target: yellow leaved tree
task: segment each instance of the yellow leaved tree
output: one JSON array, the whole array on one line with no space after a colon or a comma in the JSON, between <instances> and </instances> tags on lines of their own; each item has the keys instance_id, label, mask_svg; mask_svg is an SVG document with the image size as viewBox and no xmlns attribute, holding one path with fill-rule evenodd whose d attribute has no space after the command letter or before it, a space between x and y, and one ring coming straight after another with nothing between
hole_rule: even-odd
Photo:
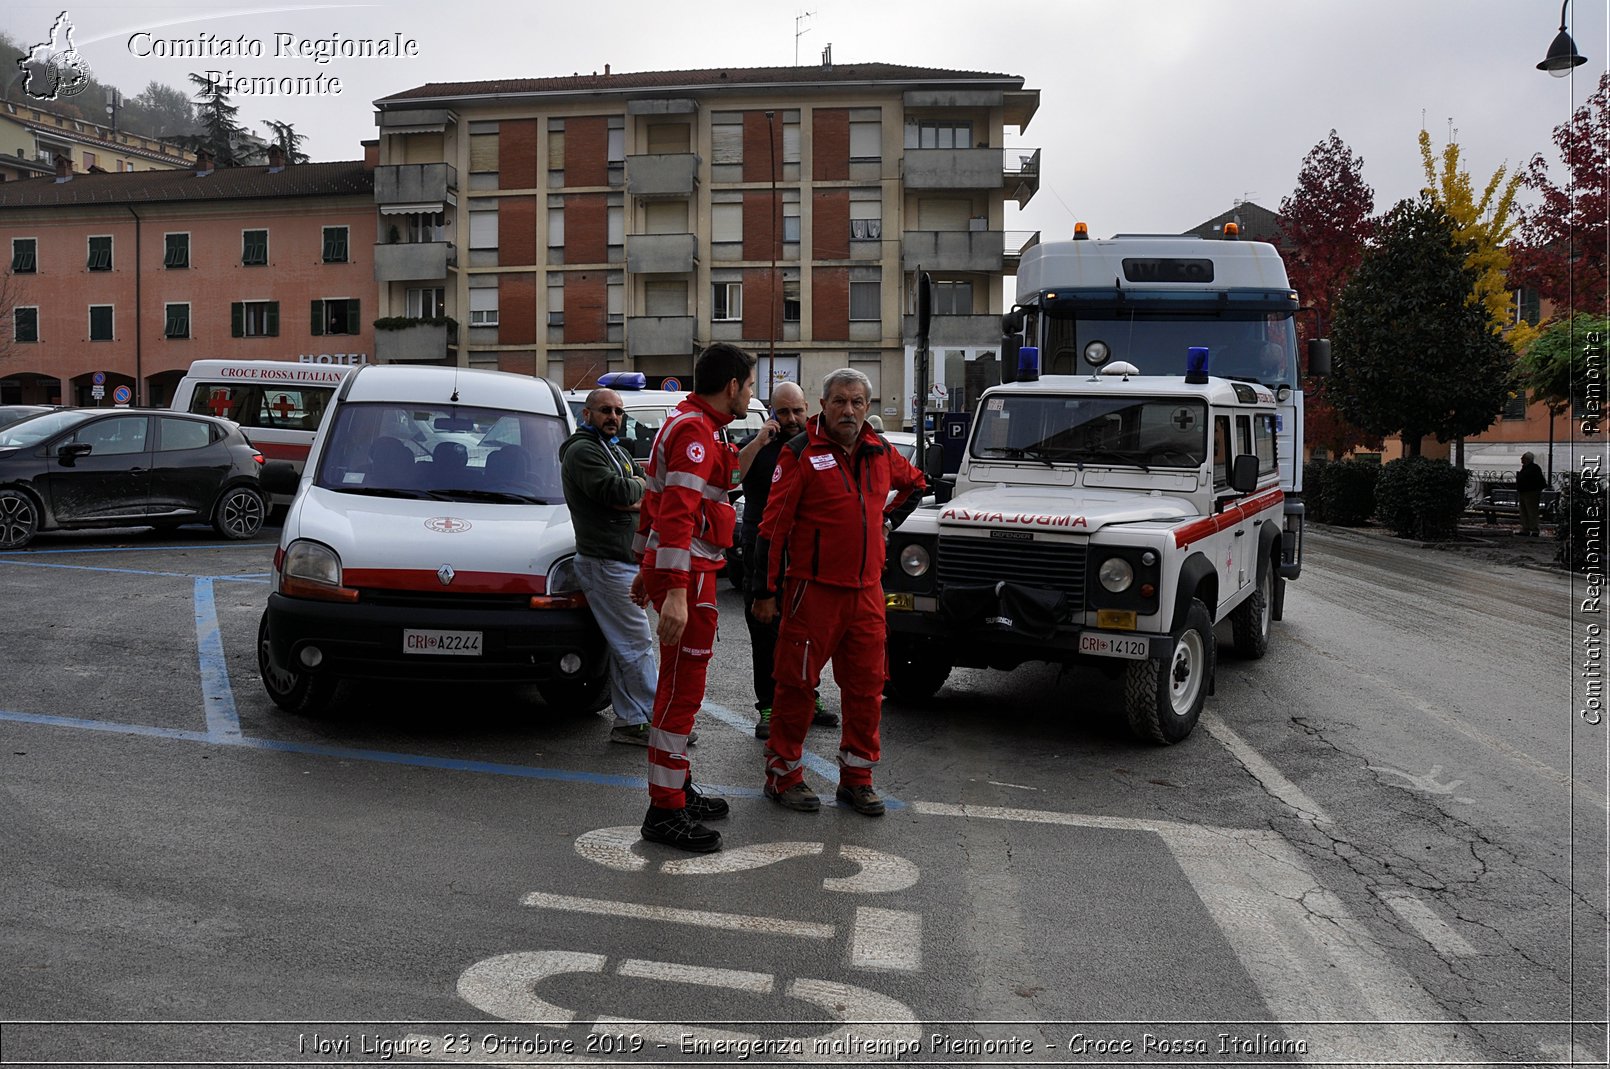
<instances>
[{"instance_id":1,"label":"yellow leaved tree","mask_svg":"<svg viewBox=\"0 0 1610 1069\"><path fill-rule=\"evenodd\" d=\"M1429 194L1455 222L1456 238L1466 249L1466 263L1477 275L1471 299L1485 308L1494 331L1502 335L1513 351L1520 353L1539 335L1540 329L1517 318L1514 299L1507 277L1510 260L1508 244L1521 219L1513 213L1515 196L1524 176L1519 171L1506 179L1507 165L1499 165L1477 199L1470 175L1461 167L1459 144L1451 140L1441 152L1440 165L1432 150L1430 135L1422 128L1418 140Z\"/></svg>"}]
</instances>

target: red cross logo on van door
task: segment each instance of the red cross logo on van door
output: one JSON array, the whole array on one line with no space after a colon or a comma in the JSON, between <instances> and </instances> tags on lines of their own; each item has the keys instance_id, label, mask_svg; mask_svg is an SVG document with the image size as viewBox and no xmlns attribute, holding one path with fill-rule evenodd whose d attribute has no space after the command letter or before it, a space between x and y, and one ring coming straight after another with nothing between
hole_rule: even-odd
<instances>
[{"instance_id":1,"label":"red cross logo on van door","mask_svg":"<svg viewBox=\"0 0 1610 1069\"><path fill-rule=\"evenodd\" d=\"M281 394L278 399L269 407L283 419L295 408L286 395Z\"/></svg>"},{"instance_id":2,"label":"red cross logo on van door","mask_svg":"<svg viewBox=\"0 0 1610 1069\"><path fill-rule=\"evenodd\" d=\"M214 390L210 394L207 405L214 415L220 417L227 417L231 406L229 390Z\"/></svg>"}]
</instances>

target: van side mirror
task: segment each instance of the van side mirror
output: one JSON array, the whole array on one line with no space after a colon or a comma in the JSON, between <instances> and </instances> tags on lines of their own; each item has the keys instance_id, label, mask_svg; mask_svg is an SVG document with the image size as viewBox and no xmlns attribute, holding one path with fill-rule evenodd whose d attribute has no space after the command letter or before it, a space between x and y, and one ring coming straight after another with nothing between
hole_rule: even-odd
<instances>
[{"instance_id":1,"label":"van side mirror","mask_svg":"<svg viewBox=\"0 0 1610 1069\"><path fill-rule=\"evenodd\" d=\"M301 477L291 462L284 460L268 460L263 465L259 480L261 488L269 493L289 496L295 494Z\"/></svg>"},{"instance_id":2,"label":"van side mirror","mask_svg":"<svg viewBox=\"0 0 1610 1069\"><path fill-rule=\"evenodd\" d=\"M1238 493L1250 493L1256 489L1258 481L1258 458L1252 454L1239 454L1233 459L1229 480L1230 487Z\"/></svg>"},{"instance_id":3,"label":"van side mirror","mask_svg":"<svg viewBox=\"0 0 1610 1069\"><path fill-rule=\"evenodd\" d=\"M1330 375L1331 369L1331 343L1329 339L1318 338L1307 341L1308 374L1312 376L1321 377Z\"/></svg>"}]
</instances>

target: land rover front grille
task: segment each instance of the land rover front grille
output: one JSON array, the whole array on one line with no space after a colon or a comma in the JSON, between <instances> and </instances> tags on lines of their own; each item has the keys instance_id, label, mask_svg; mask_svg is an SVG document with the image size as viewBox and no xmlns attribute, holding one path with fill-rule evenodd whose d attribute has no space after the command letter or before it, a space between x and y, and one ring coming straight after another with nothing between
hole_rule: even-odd
<instances>
[{"instance_id":1,"label":"land rover front grille","mask_svg":"<svg viewBox=\"0 0 1610 1069\"><path fill-rule=\"evenodd\" d=\"M937 575L942 583L992 583L1004 580L1041 589L1050 589L1066 594L1070 612L1083 612L1085 596L1086 547L1082 544L1004 540L952 536L939 538Z\"/></svg>"}]
</instances>

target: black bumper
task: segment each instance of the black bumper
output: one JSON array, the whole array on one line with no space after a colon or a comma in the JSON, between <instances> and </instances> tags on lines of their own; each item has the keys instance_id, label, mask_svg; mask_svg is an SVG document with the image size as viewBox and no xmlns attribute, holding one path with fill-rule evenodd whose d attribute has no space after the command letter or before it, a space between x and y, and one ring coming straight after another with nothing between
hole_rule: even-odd
<instances>
[{"instance_id":1,"label":"black bumper","mask_svg":"<svg viewBox=\"0 0 1610 1069\"><path fill-rule=\"evenodd\" d=\"M1033 661L1057 663L1120 661L1128 659L1081 652L1080 637L1084 632L1148 643L1147 659L1167 660L1172 653L1173 643L1170 636L1138 632L1111 632L1077 626L1061 625L1051 634L1043 637L1029 636L990 626L958 626L939 613L891 610L886 613L888 634L929 640L942 646L949 653L953 664L966 667L997 667Z\"/></svg>"},{"instance_id":2,"label":"black bumper","mask_svg":"<svg viewBox=\"0 0 1610 1069\"><path fill-rule=\"evenodd\" d=\"M269 642L274 662L305 673L338 677L488 682L539 682L600 678L607 669L605 643L588 609L418 608L327 602L289 597L271 593L267 607ZM407 628L481 632L482 652L476 656L405 654L403 634ZM582 667L574 675L561 672L558 661L569 652L581 657ZM300 659L303 649L315 646L323 656L316 668L308 666Z\"/></svg>"}]
</instances>

